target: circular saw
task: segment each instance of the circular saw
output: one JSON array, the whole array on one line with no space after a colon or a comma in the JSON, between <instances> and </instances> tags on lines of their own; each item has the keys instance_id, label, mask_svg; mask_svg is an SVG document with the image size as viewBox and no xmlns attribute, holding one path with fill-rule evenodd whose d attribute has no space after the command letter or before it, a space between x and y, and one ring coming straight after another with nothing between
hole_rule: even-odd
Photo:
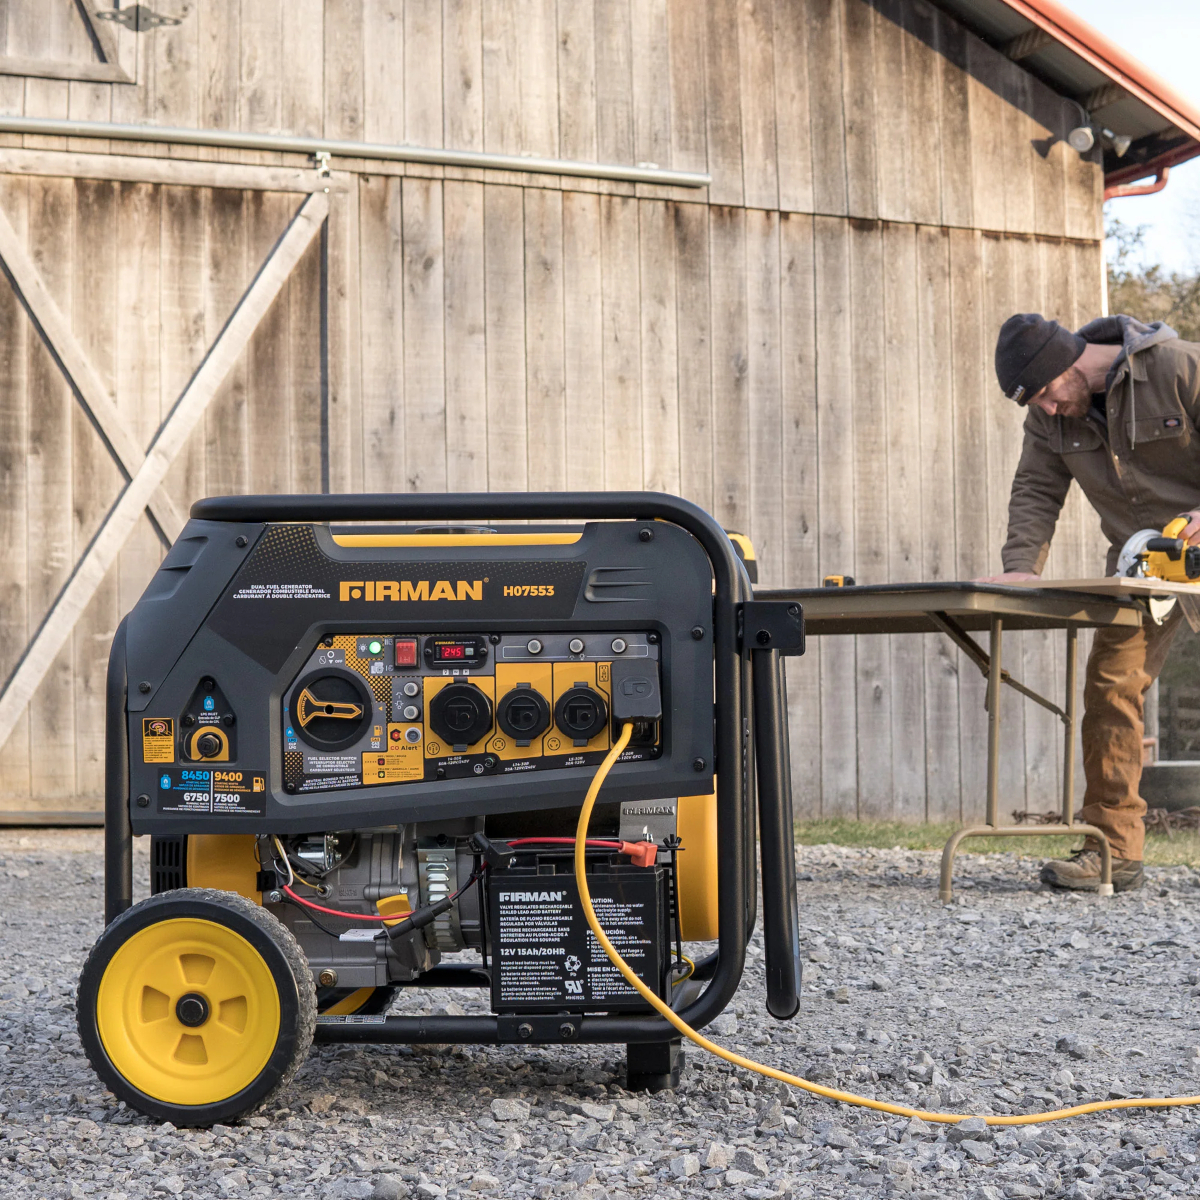
<instances>
[{"instance_id":1,"label":"circular saw","mask_svg":"<svg viewBox=\"0 0 1200 1200\"><path fill-rule=\"evenodd\" d=\"M1153 529L1143 529L1134 534L1126 541L1119 555L1116 575L1131 578L1154 578L1176 583L1195 583L1200 581L1200 545L1188 545L1182 534L1190 519L1189 515L1181 515L1171 520L1161 532Z\"/></svg>"}]
</instances>

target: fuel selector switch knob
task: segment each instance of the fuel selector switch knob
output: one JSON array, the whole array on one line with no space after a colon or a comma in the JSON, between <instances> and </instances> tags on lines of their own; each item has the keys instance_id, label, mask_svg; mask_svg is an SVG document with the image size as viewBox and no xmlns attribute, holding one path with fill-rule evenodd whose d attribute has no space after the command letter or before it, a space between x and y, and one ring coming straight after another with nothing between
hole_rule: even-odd
<instances>
[{"instance_id":1,"label":"fuel selector switch knob","mask_svg":"<svg viewBox=\"0 0 1200 1200\"><path fill-rule=\"evenodd\" d=\"M585 683L577 683L559 697L554 709L554 721L559 730L576 744L584 744L603 730L608 722L608 708L604 697L597 691Z\"/></svg>"},{"instance_id":2,"label":"fuel selector switch knob","mask_svg":"<svg viewBox=\"0 0 1200 1200\"><path fill-rule=\"evenodd\" d=\"M493 714L491 701L483 691L473 684L462 682L450 684L440 690L429 703L429 727L438 738L455 747L468 746L482 740L492 728Z\"/></svg>"},{"instance_id":3,"label":"fuel selector switch knob","mask_svg":"<svg viewBox=\"0 0 1200 1200\"><path fill-rule=\"evenodd\" d=\"M519 744L527 744L544 733L549 728L551 720L550 706L540 692L525 683L516 687L504 695L498 703L496 715L497 723L501 730Z\"/></svg>"}]
</instances>

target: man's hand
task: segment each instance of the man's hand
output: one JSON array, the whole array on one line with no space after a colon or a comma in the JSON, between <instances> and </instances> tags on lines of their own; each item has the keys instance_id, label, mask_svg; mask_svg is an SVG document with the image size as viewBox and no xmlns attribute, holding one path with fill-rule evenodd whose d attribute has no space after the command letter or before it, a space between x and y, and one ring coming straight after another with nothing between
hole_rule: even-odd
<instances>
[{"instance_id":1,"label":"man's hand","mask_svg":"<svg viewBox=\"0 0 1200 1200\"><path fill-rule=\"evenodd\" d=\"M1189 522L1180 535L1188 545L1195 545L1200 544L1200 508L1179 515L1189 517Z\"/></svg>"},{"instance_id":2,"label":"man's hand","mask_svg":"<svg viewBox=\"0 0 1200 1200\"><path fill-rule=\"evenodd\" d=\"M998 575L978 578L972 582L981 583L1006 584L1031 581L1041 578L1038 574L1026 572L1006 572ZM1200 514L1197 514L1197 529L1200 530Z\"/></svg>"}]
</instances>

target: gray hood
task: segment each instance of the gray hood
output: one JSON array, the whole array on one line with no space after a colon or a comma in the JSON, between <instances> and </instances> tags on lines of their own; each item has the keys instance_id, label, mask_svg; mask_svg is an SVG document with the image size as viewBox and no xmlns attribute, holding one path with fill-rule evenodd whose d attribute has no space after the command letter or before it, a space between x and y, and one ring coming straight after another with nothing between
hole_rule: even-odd
<instances>
[{"instance_id":1,"label":"gray hood","mask_svg":"<svg viewBox=\"0 0 1200 1200\"><path fill-rule=\"evenodd\" d=\"M1122 345L1126 358L1154 345L1178 337L1177 332L1162 321L1156 321L1148 325L1131 316L1119 314L1096 319L1088 323L1076 332L1089 343Z\"/></svg>"},{"instance_id":2,"label":"gray hood","mask_svg":"<svg viewBox=\"0 0 1200 1200\"><path fill-rule=\"evenodd\" d=\"M1088 342L1099 344L1119 344L1123 348L1108 371L1106 391L1110 391L1118 380L1125 365L1131 361L1134 355L1155 345L1178 338L1178 333L1164 322L1156 321L1148 325L1131 316L1120 314L1092 320L1076 332ZM1126 371L1128 381L1130 404L1129 418L1130 422L1131 445L1136 445L1135 421L1136 405L1133 371Z\"/></svg>"}]
</instances>

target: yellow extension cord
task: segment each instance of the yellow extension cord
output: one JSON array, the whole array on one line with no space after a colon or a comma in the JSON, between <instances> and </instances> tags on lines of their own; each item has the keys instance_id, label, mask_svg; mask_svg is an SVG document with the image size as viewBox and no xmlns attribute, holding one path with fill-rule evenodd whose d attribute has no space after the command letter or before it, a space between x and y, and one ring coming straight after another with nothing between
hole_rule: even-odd
<instances>
[{"instance_id":1,"label":"yellow extension cord","mask_svg":"<svg viewBox=\"0 0 1200 1200\"><path fill-rule=\"evenodd\" d=\"M736 1054L709 1040L688 1025L636 975L607 938L596 917L587 885L585 867L585 851L587 831L596 798L612 766L627 745L632 733L632 725L626 722L617 741L599 768L587 792L577 826L574 856L575 876L587 922L609 958L627 981L643 998L681 1033L701 1048L733 1064L829 1099L905 1117L917 1117L928 1122L954 1124L973 1115L924 1111L876 1100L826 1087ZM1200 1105L1200 1096L1107 1100L1036 1114L1013 1116L982 1115L988 1125L1011 1126L1045 1123L1096 1112L1118 1109L1167 1107Z\"/></svg>"}]
</instances>

